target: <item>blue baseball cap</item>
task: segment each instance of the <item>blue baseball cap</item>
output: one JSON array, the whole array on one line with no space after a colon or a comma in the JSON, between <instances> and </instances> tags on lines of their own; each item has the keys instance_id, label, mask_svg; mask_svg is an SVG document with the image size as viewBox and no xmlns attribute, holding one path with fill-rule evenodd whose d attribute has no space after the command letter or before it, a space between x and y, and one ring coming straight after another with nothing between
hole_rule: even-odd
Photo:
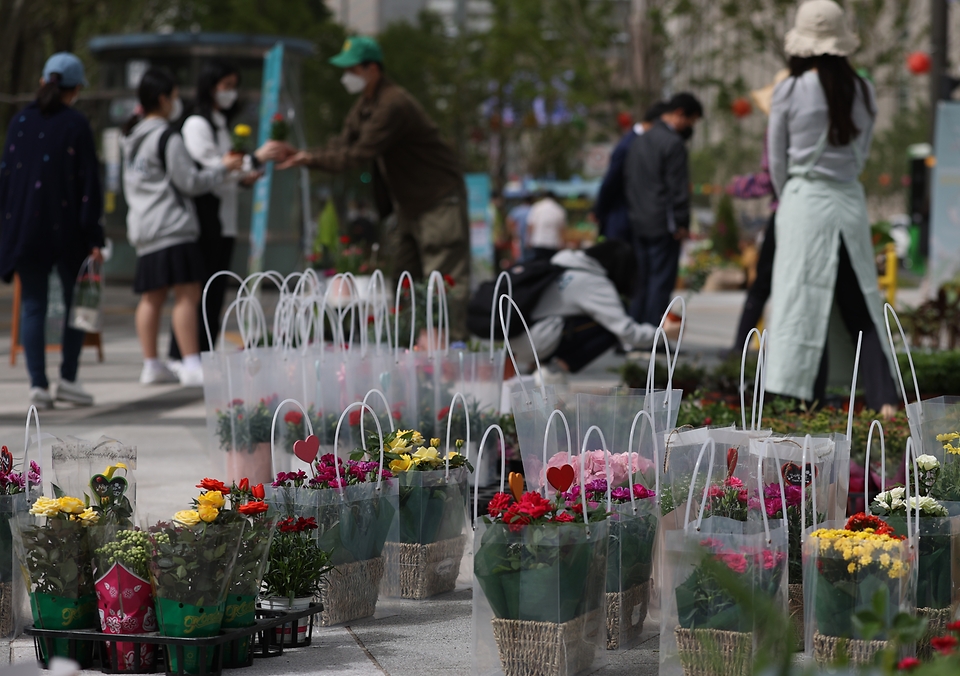
<instances>
[{"instance_id":1,"label":"blue baseball cap","mask_svg":"<svg viewBox=\"0 0 960 676\"><path fill-rule=\"evenodd\" d=\"M75 54L67 52L60 52L49 57L44 66L42 76L45 82L49 80L50 75L56 73L60 75L60 86L64 88L72 88L79 85L88 86L82 62Z\"/></svg>"}]
</instances>

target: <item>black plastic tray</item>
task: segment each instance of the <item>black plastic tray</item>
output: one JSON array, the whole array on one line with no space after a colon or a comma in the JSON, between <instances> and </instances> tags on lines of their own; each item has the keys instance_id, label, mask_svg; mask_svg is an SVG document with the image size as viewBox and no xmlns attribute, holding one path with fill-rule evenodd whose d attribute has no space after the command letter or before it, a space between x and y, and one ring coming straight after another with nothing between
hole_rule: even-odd
<instances>
[{"instance_id":1,"label":"black plastic tray","mask_svg":"<svg viewBox=\"0 0 960 676\"><path fill-rule=\"evenodd\" d=\"M184 650L197 648L199 667L195 676L219 676L225 668L237 668L251 665L254 657L271 657L281 655L285 646L283 641L275 641L276 628L290 623L309 622L308 635L312 632L313 616L322 610L322 605L317 603L306 609L293 611L278 611L258 609L255 624L248 627L226 630L215 636L200 638L166 637L154 632L143 634L107 634L97 630L49 630L30 626L25 629L26 634L33 636L37 660L46 669L46 663L41 654L41 644L45 644L47 654L52 654L55 640L68 640L68 657L77 660L81 643L93 643L93 666L105 673L158 673L164 670L168 676L187 676L188 672L184 671ZM118 651L107 651L106 642L120 642L133 644L135 654L139 654L143 645L156 645L174 651L178 668L175 672L166 668L165 650L157 650L152 667L142 668L138 660L134 668L124 669L118 663ZM237 658L242 639L250 639L249 658L241 663ZM213 651L212 667L207 670L208 651Z\"/></svg>"}]
</instances>

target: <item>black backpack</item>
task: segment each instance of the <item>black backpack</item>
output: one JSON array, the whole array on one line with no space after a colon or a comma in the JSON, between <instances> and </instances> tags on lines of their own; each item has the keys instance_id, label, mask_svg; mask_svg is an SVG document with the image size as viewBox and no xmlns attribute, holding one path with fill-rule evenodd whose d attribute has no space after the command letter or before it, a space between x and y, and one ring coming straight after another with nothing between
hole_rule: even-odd
<instances>
[{"instance_id":1,"label":"black backpack","mask_svg":"<svg viewBox=\"0 0 960 676\"><path fill-rule=\"evenodd\" d=\"M548 286L565 272L566 268L554 265L547 261L540 260L516 264L508 270L512 286L512 298L528 323L541 296ZM489 338L491 311L493 305L496 280L482 283L472 297L467 307L467 326L471 333L482 338ZM523 333L523 325L513 307L505 302L504 311L509 319L508 337L513 338ZM494 330L494 340L503 340L503 333L500 321L500 303L497 304ZM508 289L506 283L501 283L498 295L506 294Z\"/></svg>"}]
</instances>

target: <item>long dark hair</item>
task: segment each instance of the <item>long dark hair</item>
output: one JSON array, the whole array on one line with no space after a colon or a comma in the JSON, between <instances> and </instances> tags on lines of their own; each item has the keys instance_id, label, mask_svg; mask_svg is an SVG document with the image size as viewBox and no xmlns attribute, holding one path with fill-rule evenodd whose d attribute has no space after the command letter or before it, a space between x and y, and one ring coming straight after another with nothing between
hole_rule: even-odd
<instances>
[{"instance_id":1,"label":"long dark hair","mask_svg":"<svg viewBox=\"0 0 960 676\"><path fill-rule=\"evenodd\" d=\"M219 60L204 61L198 77L196 88L196 112L212 123L212 114L215 107L215 91L218 83L223 79L232 75L237 75L239 85L240 74L239 70L235 65ZM239 99L229 110L221 111L228 120L239 107Z\"/></svg>"},{"instance_id":2,"label":"long dark hair","mask_svg":"<svg viewBox=\"0 0 960 676\"><path fill-rule=\"evenodd\" d=\"M871 117L875 114L867 82L853 69L846 57L831 55L820 55L811 57L791 57L789 65L791 77L797 78L812 68L816 70L827 101L829 122L828 141L833 146L846 146L861 133L853 121L853 107L856 96L856 86L860 87L864 102Z\"/></svg>"},{"instance_id":3,"label":"long dark hair","mask_svg":"<svg viewBox=\"0 0 960 676\"><path fill-rule=\"evenodd\" d=\"M629 244L615 240L606 240L585 250L586 254L600 263L605 270L608 277L614 285L621 296L631 296L636 276L636 259L632 248Z\"/></svg>"},{"instance_id":4,"label":"long dark hair","mask_svg":"<svg viewBox=\"0 0 960 676\"><path fill-rule=\"evenodd\" d=\"M139 84L137 92L142 112L134 114L124 125L122 131L124 135L128 135L135 125L142 120L144 116L158 110L160 106L160 95L170 97L177 86L176 80L170 71L164 68L150 67L144 74Z\"/></svg>"},{"instance_id":5,"label":"long dark hair","mask_svg":"<svg viewBox=\"0 0 960 676\"><path fill-rule=\"evenodd\" d=\"M63 93L70 91L75 88L65 87L61 86L61 73L50 73L39 89L36 98L37 104L42 115L47 116L51 115L66 107L62 100Z\"/></svg>"}]
</instances>

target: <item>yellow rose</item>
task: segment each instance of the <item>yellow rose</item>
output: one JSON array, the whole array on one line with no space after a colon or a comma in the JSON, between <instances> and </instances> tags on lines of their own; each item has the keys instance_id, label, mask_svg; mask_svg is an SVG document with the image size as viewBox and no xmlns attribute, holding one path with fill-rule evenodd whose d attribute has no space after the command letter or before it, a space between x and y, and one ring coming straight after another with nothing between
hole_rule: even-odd
<instances>
[{"instance_id":1,"label":"yellow rose","mask_svg":"<svg viewBox=\"0 0 960 676\"><path fill-rule=\"evenodd\" d=\"M225 503L225 499L220 491L208 491L207 493L203 494L198 497L198 502L201 506L208 505L214 508L219 509L223 507Z\"/></svg>"},{"instance_id":2,"label":"yellow rose","mask_svg":"<svg viewBox=\"0 0 960 676\"><path fill-rule=\"evenodd\" d=\"M414 462L409 455L404 454L398 459L394 460L390 463L389 468L392 472L400 472L409 470L413 466Z\"/></svg>"},{"instance_id":3,"label":"yellow rose","mask_svg":"<svg viewBox=\"0 0 960 676\"><path fill-rule=\"evenodd\" d=\"M430 442L430 446L434 448L439 448L441 441L439 438L431 438Z\"/></svg>"},{"instance_id":4,"label":"yellow rose","mask_svg":"<svg viewBox=\"0 0 960 676\"><path fill-rule=\"evenodd\" d=\"M389 443L388 446L390 451L396 453L401 453L409 448L409 441L398 436L398 437Z\"/></svg>"},{"instance_id":5,"label":"yellow rose","mask_svg":"<svg viewBox=\"0 0 960 676\"><path fill-rule=\"evenodd\" d=\"M437 448L428 447L420 447L413 455L414 459L419 462L432 462L440 460Z\"/></svg>"},{"instance_id":6,"label":"yellow rose","mask_svg":"<svg viewBox=\"0 0 960 676\"><path fill-rule=\"evenodd\" d=\"M449 451L451 452L447 453L446 458L453 462L456 458L461 456L460 452L454 451Z\"/></svg>"},{"instance_id":7,"label":"yellow rose","mask_svg":"<svg viewBox=\"0 0 960 676\"><path fill-rule=\"evenodd\" d=\"M234 134L239 137L248 137L252 135L252 130L250 126L245 124L239 124L234 127Z\"/></svg>"},{"instance_id":8,"label":"yellow rose","mask_svg":"<svg viewBox=\"0 0 960 676\"><path fill-rule=\"evenodd\" d=\"M84 503L76 497L66 496L58 499L59 507L61 512L69 514L79 514L84 511L85 507Z\"/></svg>"},{"instance_id":9,"label":"yellow rose","mask_svg":"<svg viewBox=\"0 0 960 676\"><path fill-rule=\"evenodd\" d=\"M92 507L87 507L84 511L77 515L77 519L85 526L87 526L98 523L100 516Z\"/></svg>"},{"instance_id":10,"label":"yellow rose","mask_svg":"<svg viewBox=\"0 0 960 676\"><path fill-rule=\"evenodd\" d=\"M211 504L201 503L198 507L197 511L200 519L207 523L214 521L219 516L219 510Z\"/></svg>"},{"instance_id":11,"label":"yellow rose","mask_svg":"<svg viewBox=\"0 0 960 676\"><path fill-rule=\"evenodd\" d=\"M30 514L47 517L54 517L58 515L60 511L60 505L59 500L45 497L39 497L30 509Z\"/></svg>"},{"instance_id":12,"label":"yellow rose","mask_svg":"<svg viewBox=\"0 0 960 676\"><path fill-rule=\"evenodd\" d=\"M200 520L200 516L197 510L182 510L175 513L173 517L174 521L184 526L192 527L198 524Z\"/></svg>"}]
</instances>

